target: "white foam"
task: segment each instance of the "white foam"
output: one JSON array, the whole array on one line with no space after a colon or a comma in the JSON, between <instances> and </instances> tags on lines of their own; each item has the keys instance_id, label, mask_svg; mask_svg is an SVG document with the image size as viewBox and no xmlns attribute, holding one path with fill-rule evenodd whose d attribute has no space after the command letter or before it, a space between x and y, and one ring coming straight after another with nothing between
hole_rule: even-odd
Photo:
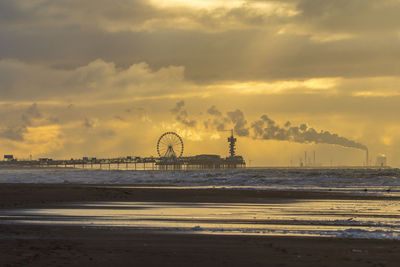
<instances>
[{"instance_id":1,"label":"white foam","mask_svg":"<svg viewBox=\"0 0 400 267\"><path fill-rule=\"evenodd\" d=\"M310 169L254 169L183 171L153 171L83 170L79 169L69 170L40 169L38 170L0 170L0 183L66 183L89 184L115 184L124 185L133 184L190 187L218 187L222 188L286 190L353 191L369 193L382 192L389 194L398 194L400 190L400 171L396 169L379 170L365 169Z\"/></svg>"}]
</instances>

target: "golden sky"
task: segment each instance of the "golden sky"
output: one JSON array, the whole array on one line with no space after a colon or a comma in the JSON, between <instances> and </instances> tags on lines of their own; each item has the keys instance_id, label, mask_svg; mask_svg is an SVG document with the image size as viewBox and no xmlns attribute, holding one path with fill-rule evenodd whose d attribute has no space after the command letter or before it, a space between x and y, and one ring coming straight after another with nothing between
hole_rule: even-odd
<instances>
[{"instance_id":1,"label":"golden sky","mask_svg":"<svg viewBox=\"0 0 400 267\"><path fill-rule=\"evenodd\" d=\"M368 147L373 163L378 153L386 154L391 166L400 166L400 76L400 0L278 0L274 1L172 0L56 0L1 0L0 5L0 154L15 154L18 158L39 157L112 157L132 155L156 155L155 145L159 136L166 130L174 130L184 137L186 155L205 153L227 155L227 132L219 130L235 128L238 136L238 152L254 165L281 165L297 164L305 151L317 153L317 163L361 165L365 162L364 150L325 143L321 134L325 132L326 140L338 140ZM300 137L291 135L282 138L281 132L290 133L289 127L298 127L306 125ZM260 118L265 114L275 123Z\"/></svg>"}]
</instances>

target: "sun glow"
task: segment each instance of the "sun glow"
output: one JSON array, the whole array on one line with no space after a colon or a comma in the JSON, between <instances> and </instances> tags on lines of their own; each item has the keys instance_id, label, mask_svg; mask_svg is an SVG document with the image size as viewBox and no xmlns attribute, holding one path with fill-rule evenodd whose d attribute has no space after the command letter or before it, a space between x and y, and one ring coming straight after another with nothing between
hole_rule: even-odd
<instances>
[{"instance_id":1,"label":"sun glow","mask_svg":"<svg viewBox=\"0 0 400 267\"><path fill-rule=\"evenodd\" d=\"M296 16L299 12L295 8L295 7L286 3L270 2L251 2L240 0L232 0L228 1L224 0L194 0L190 1L182 0L158 0L160 1L151 0L151 4L156 7L160 8L164 8L185 7L193 9L209 9L209 10L221 8L229 9L242 8L251 8L261 13L266 14L275 14L279 16L286 17Z\"/></svg>"},{"instance_id":2,"label":"sun glow","mask_svg":"<svg viewBox=\"0 0 400 267\"><path fill-rule=\"evenodd\" d=\"M245 94L252 93L270 93L274 94L297 89L302 90L309 91L313 91L330 90L336 87L340 81L340 78L317 78L313 79L309 79L302 81L297 80L291 81L262 82L246 82L234 83L218 85L218 86L226 89L230 89L237 93L241 93Z\"/></svg>"},{"instance_id":3,"label":"sun glow","mask_svg":"<svg viewBox=\"0 0 400 267\"><path fill-rule=\"evenodd\" d=\"M217 0L193 0L189 1L185 0L152 0L152 5L164 8L169 7L184 6L194 8L209 8L226 7L231 8L238 7L244 4L245 2L246 1L235 0L231 1Z\"/></svg>"}]
</instances>

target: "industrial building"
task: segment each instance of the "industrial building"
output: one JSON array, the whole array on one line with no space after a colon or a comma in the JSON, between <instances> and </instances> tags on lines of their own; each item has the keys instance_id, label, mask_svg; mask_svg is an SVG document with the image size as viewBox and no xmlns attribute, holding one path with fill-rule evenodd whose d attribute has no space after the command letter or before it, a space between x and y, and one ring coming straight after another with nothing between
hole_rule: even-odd
<instances>
[{"instance_id":1,"label":"industrial building","mask_svg":"<svg viewBox=\"0 0 400 267\"><path fill-rule=\"evenodd\" d=\"M382 154L379 154L376 159L376 166L379 167L386 167L387 165L387 159L386 155Z\"/></svg>"}]
</instances>

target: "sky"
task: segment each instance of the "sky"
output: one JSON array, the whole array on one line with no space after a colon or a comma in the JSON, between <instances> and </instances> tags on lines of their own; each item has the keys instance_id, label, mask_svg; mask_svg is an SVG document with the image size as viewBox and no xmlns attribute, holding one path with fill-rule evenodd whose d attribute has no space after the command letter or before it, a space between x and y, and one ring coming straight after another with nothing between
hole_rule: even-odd
<instances>
[{"instance_id":1,"label":"sky","mask_svg":"<svg viewBox=\"0 0 400 267\"><path fill-rule=\"evenodd\" d=\"M279 166L298 165L306 150L310 154L316 151L317 163L328 165L365 165L365 148L369 150L373 164L378 153L386 154L390 165L400 167L400 127L398 120L400 97L400 0L278 0L274 1L212 0L84 0L1 0L0 5L0 153L13 154L20 159L32 157L73 158L83 157L156 156L156 141L164 131L174 131L183 137L185 148L184 155L215 154L227 156L229 129L234 128L238 141L237 151L253 166Z\"/></svg>"}]
</instances>

